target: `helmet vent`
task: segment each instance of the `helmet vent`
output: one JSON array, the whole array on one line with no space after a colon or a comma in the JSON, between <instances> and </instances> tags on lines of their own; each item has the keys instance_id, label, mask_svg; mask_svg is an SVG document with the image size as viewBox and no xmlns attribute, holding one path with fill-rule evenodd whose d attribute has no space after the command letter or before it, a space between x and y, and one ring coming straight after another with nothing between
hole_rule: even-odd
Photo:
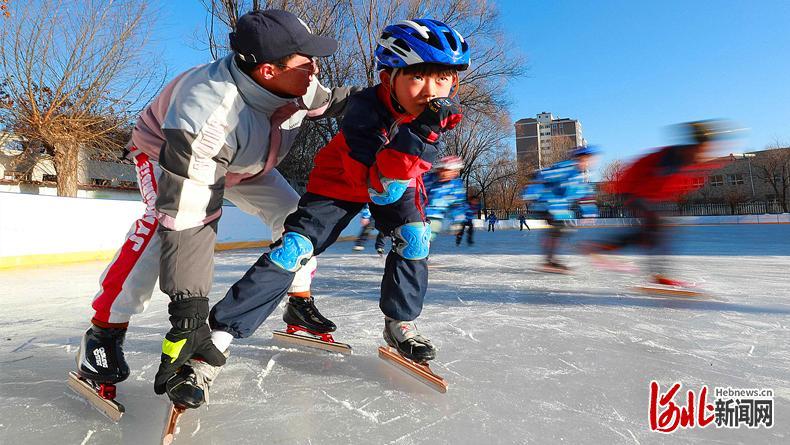
<instances>
[{"instance_id":1,"label":"helmet vent","mask_svg":"<svg viewBox=\"0 0 790 445\"><path fill-rule=\"evenodd\" d=\"M436 48L440 50L442 49L442 45L438 38L438 36L433 32L429 32L428 34L429 38L427 39L427 43L435 48Z\"/></svg>"},{"instance_id":2,"label":"helmet vent","mask_svg":"<svg viewBox=\"0 0 790 445\"><path fill-rule=\"evenodd\" d=\"M391 49L396 52L402 56L406 57L411 50L407 42L400 38L397 38L392 42Z\"/></svg>"},{"instance_id":3,"label":"helmet vent","mask_svg":"<svg viewBox=\"0 0 790 445\"><path fill-rule=\"evenodd\" d=\"M458 44L456 40L455 35L451 32L447 30L444 30L443 33L450 46L453 51L458 51Z\"/></svg>"}]
</instances>

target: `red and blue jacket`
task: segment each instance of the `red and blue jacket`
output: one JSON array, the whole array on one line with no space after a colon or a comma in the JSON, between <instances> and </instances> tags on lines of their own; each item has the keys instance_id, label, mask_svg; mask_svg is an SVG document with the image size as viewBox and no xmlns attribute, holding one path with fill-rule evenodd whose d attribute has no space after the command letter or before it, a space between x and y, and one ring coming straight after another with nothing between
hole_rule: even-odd
<instances>
[{"instance_id":1,"label":"red and blue jacket","mask_svg":"<svg viewBox=\"0 0 790 445\"><path fill-rule=\"evenodd\" d=\"M365 89L349 98L339 132L332 140L317 153L315 160L315 166L310 175L307 187L308 192L332 198L354 202L370 202L368 187L382 192L381 177L402 180L412 180L408 187L418 187L418 197L423 191L422 174L430 170L437 154L442 148L442 142L427 142L411 130L409 124L416 117L396 111L391 101L389 88L384 84Z\"/></svg>"}]
</instances>

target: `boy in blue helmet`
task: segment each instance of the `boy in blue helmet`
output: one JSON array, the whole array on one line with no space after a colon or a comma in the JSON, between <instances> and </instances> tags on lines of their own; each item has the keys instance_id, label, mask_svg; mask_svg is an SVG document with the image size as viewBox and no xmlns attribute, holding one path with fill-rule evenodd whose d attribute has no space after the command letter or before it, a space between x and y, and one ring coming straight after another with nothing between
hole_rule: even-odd
<instances>
[{"instance_id":1,"label":"boy in blue helmet","mask_svg":"<svg viewBox=\"0 0 790 445\"><path fill-rule=\"evenodd\" d=\"M542 269L549 272L564 273L569 271L568 267L556 260L555 255L565 231L567 221L575 217L575 212L571 207L578 204L582 212L582 217L594 217L597 213L594 191L585 178L584 172L590 168L593 156L599 151L593 146L581 146L573 149L571 159L557 163L538 172L533 182L524 189L522 196L524 200L533 201L531 209L541 213L550 227L547 231L543 241L543 248L546 258Z\"/></svg>"},{"instance_id":2,"label":"boy in blue helmet","mask_svg":"<svg viewBox=\"0 0 790 445\"><path fill-rule=\"evenodd\" d=\"M385 316L384 339L404 357L423 364L435 357L435 347L415 328L414 321L420 314L428 282L427 258L431 231L423 210L425 196L422 175L430 169L437 153L442 151L441 134L455 127L462 118L461 111L449 96L457 94L458 72L469 66L469 48L462 36L444 23L427 18L399 22L384 29L375 52L382 82L351 97L337 135L317 154L307 187L296 211L286 218L284 234L279 245L263 256L211 311L209 319L213 331L237 338L249 337L272 312L285 294L296 272L312 258L329 247L363 207L368 204L378 230L392 237L393 247L387 256L381 285L380 306ZM313 334L325 332L319 319Z\"/></svg>"}]
</instances>

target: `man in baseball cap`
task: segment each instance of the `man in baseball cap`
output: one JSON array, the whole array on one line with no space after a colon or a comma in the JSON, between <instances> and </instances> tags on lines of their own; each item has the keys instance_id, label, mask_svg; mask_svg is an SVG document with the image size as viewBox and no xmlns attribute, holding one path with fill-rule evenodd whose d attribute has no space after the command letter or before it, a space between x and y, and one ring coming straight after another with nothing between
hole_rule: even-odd
<instances>
[{"instance_id":1,"label":"man in baseball cap","mask_svg":"<svg viewBox=\"0 0 790 445\"><path fill-rule=\"evenodd\" d=\"M197 407L206 401L210 383L224 362L231 340L250 334L241 325L212 333L206 320L209 313L208 293L213 281L213 252L225 198L241 210L260 218L271 230L274 242L282 235L284 218L297 208L299 196L276 168L293 146L304 119L341 116L345 109L346 99L355 89L342 87L326 88L319 83L316 58L330 55L338 48L335 39L314 35L300 18L282 10L254 11L240 17L230 40L234 52L216 61L190 69L174 78L142 113L133 129L127 157L135 163L146 212L132 224L133 229L102 277L92 306L94 310L90 328L85 332L78 355L78 378L111 387L129 377L130 370L123 353L123 344L131 317L145 310L158 278L161 290L171 298L168 310L172 328L165 336L154 388L158 394L166 393L178 406ZM294 280L288 291L290 312L319 314L310 295L311 276L316 263L312 258ZM90 401L105 408L106 402L98 392ZM230 310L243 312L250 309L237 304ZM335 326L324 318L328 330Z\"/></svg>"},{"instance_id":2,"label":"man in baseball cap","mask_svg":"<svg viewBox=\"0 0 790 445\"><path fill-rule=\"evenodd\" d=\"M248 63L261 63L275 61L296 53L310 57L326 57L331 55L336 51L338 44L335 39L315 35L303 21L291 13L280 10L257 10L244 15L238 20L235 32L230 33L230 41L231 47L238 55L241 60Z\"/></svg>"},{"instance_id":3,"label":"man in baseball cap","mask_svg":"<svg viewBox=\"0 0 790 445\"><path fill-rule=\"evenodd\" d=\"M333 38L314 35L304 21L289 12L280 10L257 10L246 14L239 18L234 32L229 35L231 47L236 55L236 64L257 83L275 94L286 97L299 97L305 95L311 82L318 73L318 65L317 58L331 56L336 50L339 43Z\"/></svg>"}]
</instances>

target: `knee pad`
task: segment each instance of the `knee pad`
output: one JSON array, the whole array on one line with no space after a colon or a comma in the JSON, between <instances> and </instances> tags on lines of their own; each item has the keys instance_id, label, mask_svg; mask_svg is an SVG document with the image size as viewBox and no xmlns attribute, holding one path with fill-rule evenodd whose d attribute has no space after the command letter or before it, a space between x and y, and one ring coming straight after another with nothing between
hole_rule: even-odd
<instances>
[{"instance_id":1,"label":"knee pad","mask_svg":"<svg viewBox=\"0 0 790 445\"><path fill-rule=\"evenodd\" d=\"M313 254L313 246L310 239L298 233L292 232L288 232L283 235L280 244L271 251L268 255L270 260L279 267L290 272L295 272L310 260Z\"/></svg>"},{"instance_id":2,"label":"knee pad","mask_svg":"<svg viewBox=\"0 0 790 445\"><path fill-rule=\"evenodd\" d=\"M393 232L393 250L404 259L411 260L419 260L428 257L431 235L431 225L421 222L413 222L397 227Z\"/></svg>"}]
</instances>

